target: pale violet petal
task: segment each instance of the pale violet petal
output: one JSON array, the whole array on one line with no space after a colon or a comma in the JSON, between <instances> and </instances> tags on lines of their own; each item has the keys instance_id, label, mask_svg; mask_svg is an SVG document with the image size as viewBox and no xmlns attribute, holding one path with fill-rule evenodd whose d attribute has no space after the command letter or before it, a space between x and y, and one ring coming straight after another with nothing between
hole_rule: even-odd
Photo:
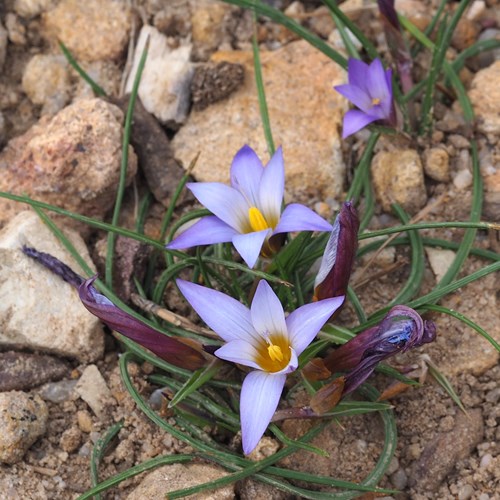
<instances>
[{"instance_id":1,"label":"pale violet petal","mask_svg":"<svg viewBox=\"0 0 500 500\"><path fill-rule=\"evenodd\" d=\"M286 318L286 322L289 334L290 344L295 350L298 357L312 341L325 323L342 304L344 300L344 296L322 300L302 306L294 311Z\"/></svg>"},{"instance_id":2,"label":"pale violet petal","mask_svg":"<svg viewBox=\"0 0 500 500\"><path fill-rule=\"evenodd\" d=\"M335 90L345 97L356 106L361 109L365 111L372 107L372 100L370 96L362 89L354 85L350 84L346 84L333 87Z\"/></svg>"},{"instance_id":3,"label":"pale violet petal","mask_svg":"<svg viewBox=\"0 0 500 500\"><path fill-rule=\"evenodd\" d=\"M230 178L231 186L241 192L247 200L248 204L256 207L259 199L259 186L264 169L262 163L253 149L246 144L238 151L233 160L230 172Z\"/></svg>"},{"instance_id":4,"label":"pale violet petal","mask_svg":"<svg viewBox=\"0 0 500 500\"><path fill-rule=\"evenodd\" d=\"M238 339L242 340L260 342L260 337L255 330L251 322L250 310L233 298L218 291L186 281L178 279L177 284L180 290L186 299L206 324L224 340L227 342Z\"/></svg>"},{"instance_id":5,"label":"pale violet petal","mask_svg":"<svg viewBox=\"0 0 500 500\"><path fill-rule=\"evenodd\" d=\"M340 223L339 216L337 216L334 223L333 228L323 254L319 270L315 279L314 288L324 281L326 277L335 264L336 260L337 252L338 242L340 231Z\"/></svg>"},{"instance_id":6,"label":"pale violet petal","mask_svg":"<svg viewBox=\"0 0 500 500\"><path fill-rule=\"evenodd\" d=\"M202 205L203 205L222 221L226 223L240 233L245 232L250 229L248 213L248 203L240 192L222 183L210 182L202 182L200 183L188 183L187 186Z\"/></svg>"},{"instance_id":7,"label":"pale violet petal","mask_svg":"<svg viewBox=\"0 0 500 500\"><path fill-rule=\"evenodd\" d=\"M260 209L267 221L274 227L278 223L280 216L284 193L285 177L282 148L279 147L265 168L261 179L259 193Z\"/></svg>"},{"instance_id":8,"label":"pale violet petal","mask_svg":"<svg viewBox=\"0 0 500 500\"><path fill-rule=\"evenodd\" d=\"M258 354L257 348L252 343L245 340L232 340L214 352L214 355L224 360L236 363L253 368L260 369L260 367L256 361Z\"/></svg>"},{"instance_id":9,"label":"pale violet petal","mask_svg":"<svg viewBox=\"0 0 500 500\"><path fill-rule=\"evenodd\" d=\"M271 229L234 236L232 240L234 246L249 268L253 268L258 258L264 242L266 238L271 232Z\"/></svg>"},{"instance_id":10,"label":"pale violet petal","mask_svg":"<svg viewBox=\"0 0 500 500\"><path fill-rule=\"evenodd\" d=\"M183 232L167 245L167 249L185 249L200 245L216 244L217 243L230 242L237 231L215 216L208 216L201 219Z\"/></svg>"},{"instance_id":11,"label":"pale violet petal","mask_svg":"<svg viewBox=\"0 0 500 500\"><path fill-rule=\"evenodd\" d=\"M254 371L246 376L242 386L240 404L240 416L242 431L243 450L245 454L251 453L256 446L263 435L278 405L280 398L286 379L286 374L275 375L260 371Z\"/></svg>"},{"instance_id":12,"label":"pale violet petal","mask_svg":"<svg viewBox=\"0 0 500 500\"><path fill-rule=\"evenodd\" d=\"M369 89L367 79L368 69L369 71L369 65L360 60L354 58L350 58L348 62L348 76L349 84L354 85L365 91L368 95Z\"/></svg>"},{"instance_id":13,"label":"pale violet petal","mask_svg":"<svg viewBox=\"0 0 500 500\"><path fill-rule=\"evenodd\" d=\"M384 102L390 98L387 85L387 81L385 71L381 61L379 59L375 59L370 65L366 77L368 90L371 97L379 99Z\"/></svg>"},{"instance_id":14,"label":"pale violet petal","mask_svg":"<svg viewBox=\"0 0 500 500\"><path fill-rule=\"evenodd\" d=\"M369 115L361 111L355 110L350 110L344 115L342 137L344 139L353 134L357 132L371 123L381 118Z\"/></svg>"},{"instance_id":15,"label":"pale violet petal","mask_svg":"<svg viewBox=\"0 0 500 500\"><path fill-rule=\"evenodd\" d=\"M300 204L291 204L286 207L281 216L280 221L273 234L298 231L332 231L332 225L326 221L312 210Z\"/></svg>"},{"instance_id":16,"label":"pale violet petal","mask_svg":"<svg viewBox=\"0 0 500 500\"><path fill-rule=\"evenodd\" d=\"M291 356L289 362L286 367L281 370L278 372L274 372L274 375L287 374L288 374L296 370L298 366L298 356L295 349L292 347L290 347L291 352Z\"/></svg>"},{"instance_id":17,"label":"pale violet petal","mask_svg":"<svg viewBox=\"0 0 500 500\"><path fill-rule=\"evenodd\" d=\"M276 333L288 336L283 308L278 298L270 286L265 280L261 280L258 285L250 309L252 323L257 332L265 338L270 334Z\"/></svg>"}]
</instances>

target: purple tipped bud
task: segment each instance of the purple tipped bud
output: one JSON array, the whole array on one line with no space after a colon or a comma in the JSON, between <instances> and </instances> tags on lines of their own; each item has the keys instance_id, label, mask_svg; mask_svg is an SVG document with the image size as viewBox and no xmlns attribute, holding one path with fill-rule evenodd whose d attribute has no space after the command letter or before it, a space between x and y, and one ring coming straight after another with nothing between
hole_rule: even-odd
<instances>
[{"instance_id":1,"label":"purple tipped bud","mask_svg":"<svg viewBox=\"0 0 500 500\"><path fill-rule=\"evenodd\" d=\"M358 239L359 221L356 209L351 201L344 203L335 221L334 226L324 252L319 272L315 281L314 300L321 300L334 297L345 296L356 254Z\"/></svg>"},{"instance_id":2,"label":"purple tipped bud","mask_svg":"<svg viewBox=\"0 0 500 500\"><path fill-rule=\"evenodd\" d=\"M324 361L325 365L331 372L349 370L345 377L344 395L353 391L369 377L378 363L393 355L397 354L433 341L436 336L436 329L434 323L429 321L424 322L419 314L414 310L401 304L392 308L379 325L364 331L326 357Z\"/></svg>"},{"instance_id":3,"label":"purple tipped bud","mask_svg":"<svg viewBox=\"0 0 500 500\"><path fill-rule=\"evenodd\" d=\"M175 339L159 332L115 306L111 301L97 291L92 285L96 277L84 281L79 288L79 295L82 302L89 311L103 321L106 325L149 350L165 361L180 367L193 370L203 366L207 363L202 353L186 343L196 346L196 342L185 339Z\"/></svg>"},{"instance_id":4,"label":"purple tipped bud","mask_svg":"<svg viewBox=\"0 0 500 500\"><path fill-rule=\"evenodd\" d=\"M84 278L76 273L68 266L56 258L49 254L44 252L41 252L31 247L23 246L22 250L24 254L36 260L45 267L62 278L65 281L77 289L84 281Z\"/></svg>"},{"instance_id":5,"label":"purple tipped bud","mask_svg":"<svg viewBox=\"0 0 500 500\"><path fill-rule=\"evenodd\" d=\"M378 7L381 14L394 29L400 31L400 25L397 13L395 9L395 0L377 0Z\"/></svg>"}]
</instances>

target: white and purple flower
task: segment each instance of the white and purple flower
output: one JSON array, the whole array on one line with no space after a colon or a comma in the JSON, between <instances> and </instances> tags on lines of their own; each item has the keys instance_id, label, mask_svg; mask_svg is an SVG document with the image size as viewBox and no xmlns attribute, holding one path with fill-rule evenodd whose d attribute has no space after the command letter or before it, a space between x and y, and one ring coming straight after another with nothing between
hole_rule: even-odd
<instances>
[{"instance_id":1,"label":"white and purple flower","mask_svg":"<svg viewBox=\"0 0 500 500\"><path fill-rule=\"evenodd\" d=\"M270 256L274 252L273 236L296 231L332 231L332 226L309 208L299 204L290 204L281 213L284 191L285 176L282 151L280 147L265 167L251 147L245 146L238 151L232 162L230 174L230 186L218 182L188 183L187 185L199 202L215 215L204 217L167 245L167 249L183 249L201 245L231 242L250 268L254 267L259 255Z\"/></svg>"},{"instance_id":2,"label":"white and purple flower","mask_svg":"<svg viewBox=\"0 0 500 500\"><path fill-rule=\"evenodd\" d=\"M348 137L373 122L377 121L390 126L396 126L396 116L393 99L392 82L392 69L385 70L380 60L376 59L369 65L357 59L350 58L348 62L348 84L334 86L335 90L351 101L359 110L349 110L344 117L342 138Z\"/></svg>"},{"instance_id":3,"label":"white and purple flower","mask_svg":"<svg viewBox=\"0 0 500 500\"><path fill-rule=\"evenodd\" d=\"M240 405L240 415L242 430L243 451L247 455L253 450L264 433L278 405L287 375L298 368L298 357L313 340L323 325L343 302L344 297L332 298L305 305L297 309L286 318L281 303L267 282L260 281L249 309L235 299L215 290L178 279L177 284L187 300L209 327L215 331L226 343L214 353L219 358L246 366L253 369L245 378L242 387Z\"/></svg>"}]
</instances>

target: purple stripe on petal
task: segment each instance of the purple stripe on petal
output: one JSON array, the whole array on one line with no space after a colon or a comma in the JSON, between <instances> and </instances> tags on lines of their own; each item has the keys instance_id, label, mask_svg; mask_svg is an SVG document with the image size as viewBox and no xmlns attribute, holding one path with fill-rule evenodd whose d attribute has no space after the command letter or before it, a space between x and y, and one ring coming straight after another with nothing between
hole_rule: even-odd
<instances>
[{"instance_id":1,"label":"purple stripe on petal","mask_svg":"<svg viewBox=\"0 0 500 500\"><path fill-rule=\"evenodd\" d=\"M304 305L294 311L287 317L286 322L289 334L290 342L296 352L299 356L312 341L323 326L334 313L343 303L345 297L337 297Z\"/></svg>"},{"instance_id":2,"label":"purple stripe on petal","mask_svg":"<svg viewBox=\"0 0 500 500\"><path fill-rule=\"evenodd\" d=\"M250 342L253 337L257 343L260 339L251 322L250 313L249 309L233 298L221 292L186 281L179 279L176 282L183 295L207 325L218 334L221 338L227 342L238 339Z\"/></svg>"},{"instance_id":3,"label":"purple stripe on petal","mask_svg":"<svg viewBox=\"0 0 500 500\"><path fill-rule=\"evenodd\" d=\"M279 147L265 168L264 173L261 179L259 196L260 208L267 221L274 226L279 220L281 211L281 207L283 200L285 179L283 155L281 146Z\"/></svg>"},{"instance_id":4,"label":"purple stripe on petal","mask_svg":"<svg viewBox=\"0 0 500 500\"><path fill-rule=\"evenodd\" d=\"M283 308L278 298L270 286L266 281L261 280L258 285L250 308L252 322L257 332L265 338L270 334L279 333L287 336L287 330Z\"/></svg>"},{"instance_id":5,"label":"purple stripe on petal","mask_svg":"<svg viewBox=\"0 0 500 500\"><path fill-rule=\"evenodd\" d=\"M247 199L250 205L257 206L259 198L259 186L264 170L262 163L253 149L245 144L237 153L234 158L231 166L230 175L231 186L241 192Z\"/></svg>"},{"instance_id":6,"label":"purple stripe on petal","mask_svg":"<svg viewBox=\"0 0 500 500\"><path fill-rule=\"evenodd\" d=\"M259 371L254 371L246 376L242 386L240 404L240 416L242 431L243 450L245 454L251 453L256 446L263 435L278 405L279 401L286 379L286 374L274 375Z\"/></svg>"},{"instance_id":7,"label":"purple stripe on petal","mask_svg":"<svg viewBox=\"0 0 500 500\"><path fill-rule=\"evenodd\" d=\"M249 268L253 268L255 265L267 236L271 234L271 229L244 234L240 234L233 237L232 241L234 246Z\"/></svg>"},{"instance_id":8,"label":"purple stripe on petal","mask_svg":"<svg viewBox=\"0 0 500 500\"><path fill-rule=\"evenodd\" d=\"M255 360L258 359L258 352L256 347L246 340L232 340L215 351L213 354L221 359L257 369L262 369Z\"/></svg>"},{"instance_id":9,"label":"purple stripe on petal","mask_svg":"<svg viewBox=\"0 0 500 500\"><path fill-rule=\"evenodd\" d=\"M188 183L187 186L198 200L203 205L221 220L239 232L244 232L250 229L248 221L248 203L240 192L222 183L210 182L202 183Z\"/></svg>"},{"instance_id":10,"label":"purple stripe on petal","mask_svg":"<svg viewBox=\"0 0 500 500\"><path fill-rule=\"evenodd\" d=\"M332 225L326 221L312 210L302 205L293 203L287 206L283 212L279 223L274 232L274 234L298 231L332 231Z\"/></svg>"},{"instance_id":11,"label":"purple stripe on petal","mask_svg":"<svg viewBox=\"0 0 500 500\"><path fill-rule=\"evenodd\" d=\"M201 219L183 232L165 247L171 249L185 249L200 245L206 245L226 242L230 242L235 234L237 234L236 230L215 216L208 216Z\"/></svg>"},{"instance_id":12,"label":"purple stripe on petal","mask_svg":"<svg viewBox=\"0 0 500 500\"><path fill-rule=\"evenodd\" d=\"M93 314L99 318L112 329L131 339L149 350L162 359L177 366L190 369L196 369L205 365L206 361L202 354L195 349L176 339L159 332L123 311L113 304L103 295L98 292L92 285L96 277L84 281L79 288L79 296L84 306Z\"/></svg>"},{"instance_id":13,"label":"purple stripe on petal","mask_svg":"<svg viewBox=\"0 0 500 500\"><path fill-rule=\"evenodd\" d=\"M357 132L366 126L380 118L375 116L371 116L361 111L355 110L350 110L344 115L342 138L344 139L353 134Z\"/></svg>"}]
</instances>

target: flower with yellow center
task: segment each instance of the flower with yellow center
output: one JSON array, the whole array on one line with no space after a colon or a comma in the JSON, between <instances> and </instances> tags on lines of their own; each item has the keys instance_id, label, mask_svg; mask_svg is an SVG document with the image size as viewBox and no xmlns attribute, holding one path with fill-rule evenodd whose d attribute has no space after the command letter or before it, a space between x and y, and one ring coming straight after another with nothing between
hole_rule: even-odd
<instances>
[{"instance_id":1,"label":"flower with yellow center","mask_svg":"<svg viewBox=\"0 0 500 500\"><path fill-rule=\"evenodd\" d=\"M213 329L226 343L214 353L219 358L252 368L254 369L246 376L242 386L240 404L240 415L242 430L243 451L246 455L253 450L264 433L278 405L287 375L298 367L298 357L312 341L323 325L343 302L344 296L318 301L298 308L285 318L283 309L279 300L267 282L259 281L250 309L221 292L178 279L177 284L187 300L209 327Z\"/></svg>"},{"instance_id":2,"label":"flower with yellow center","mask_svg":"<svg viewBox=\"0 0 500 500\"><path fill-rule=\"evenodd\" d=\"M285 178L282 151L280 147L265 167L250 146L245 146L238 151L232 163L230 173L230 186L218 182L188 183L187 186L198 200L215 215L203 218L181 234L166 247L170 249L182 249L200 245L228 242L232 242L238 252L249 267L254 267L260 254L267 257L273 254L274 240L270 241L273 236L293 231L331 231L332 226L309 208L299 204L290 204L282 211Z\"/></svg>"}]
</instances>

